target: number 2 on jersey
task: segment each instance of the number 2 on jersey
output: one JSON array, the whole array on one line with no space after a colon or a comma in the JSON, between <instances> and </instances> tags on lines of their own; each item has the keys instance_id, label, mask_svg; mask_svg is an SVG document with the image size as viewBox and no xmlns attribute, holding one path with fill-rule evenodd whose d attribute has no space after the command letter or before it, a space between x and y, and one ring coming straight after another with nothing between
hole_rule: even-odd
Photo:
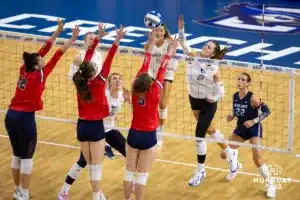
<instances>
[{"instance_id":1,"label":"number 2 on jersey","mask_svg":"<svg viewBox=\"0 0 300 200\"><path fill-rule=\"evenodd\" d=\"M245 109L241 108L236 108L236 115L239 116L244 116L245 114Z\"/></svg>"}]
</instances>

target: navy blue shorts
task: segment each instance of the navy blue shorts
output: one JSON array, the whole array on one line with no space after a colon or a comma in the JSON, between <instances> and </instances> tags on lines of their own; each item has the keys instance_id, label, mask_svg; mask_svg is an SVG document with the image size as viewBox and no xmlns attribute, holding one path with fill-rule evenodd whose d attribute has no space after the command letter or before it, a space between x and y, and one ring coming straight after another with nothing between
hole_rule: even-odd
<instances>
[{"instance_id":1,"label":"navy blue shorts","mask_svg":"<svg viewBox=\"0 0 300 200\"><path fill-rule=\"evenodd\" d=\"M11 144L13 151L14 156L20 157L22 159L31 159L33 156L36 148L37 140L37 132L35 118L35 113L33 112L27 112L11 110L8 110L5 119L5 126L8 133Z\"/></svg>"},{"instance_id":2,"label":"navy blue shorts","mask_svg":"<svg viewBox=\"0 0 300 200\"><path fill-rule=\"evenodd\" d=\"M78 141L83 142L91 141L92 142L96 142L101 140L105 138L105 131L103 123L103 120L86 120L78 119L77 128L77 137Z\"/></svg>"},{"instance_id":3,"label":"navy blue shorts","mask_svg":"<svg viewBox=\"0 0 300 200\"><path fill-rule=\"evenodd\" d=\"M156 130L147 132L145 131L139 131L131 128L129 131L128 137L127 138L127 142L129 146L135 149L144 150L150 149L150 148L154 147L157 143L157 137Z\"/></svg>"},{"instance_id":4,"label":"navy blue shorts","mask_svg":"<svg viewBox=\"0 0 300 200\"><path fill-rule=\"evenodd\" d=\"M258 125L257 125L248 129L249 128L243 127L239 128L239 127L236 128L233 133L239 136L245 140L248 140L252 138L253 137L258 137L262 138L262 125L260 124Z\"/></svg>"}]
</instances>

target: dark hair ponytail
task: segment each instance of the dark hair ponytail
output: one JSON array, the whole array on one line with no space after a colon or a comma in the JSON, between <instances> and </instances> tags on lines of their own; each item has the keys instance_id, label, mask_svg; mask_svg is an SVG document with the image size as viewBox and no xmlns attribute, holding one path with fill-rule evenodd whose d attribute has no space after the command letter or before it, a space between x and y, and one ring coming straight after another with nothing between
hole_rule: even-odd
<instances>
[{"instance_id":1,"label":"dark hair ponytail","mask_svg":"<svg viewBox=\"0 0 300 200\"><path fill-rule=\"evenodd\" d=\"M23 52L23 58L25 66L26 72L30 72L35 71L35 65L39 64L38 63L38 61L37 57L40 56L38 53L33 53Z\"/></svg>"},{"instance_id":2,"label":"dark hair ponytail","mask_svg":"<svg viewBox=\"0 0 300 200\"><path fill-rule=\"evenodd\" d=\"M214 40L211 40L211 43L212 41L215 45L216 46L214 52L215 55L210 58L215 59L217 59L222 60L225 56L226 52L227 54L228 48L226 47L221 50L220 46L218 42Z\"/></svg>"},{"instance_id":3,"label":"dark hair ponytail","mask_svg":"<svg viewBox=\"0 0 300 200\"><path fill-rule=\"evenodd\" d=\"M73 81L76 87L77 93L80 95L81 99L87 102L92 100L92 94L90 89L88 86L88 80L94 75L95 71L93 64L90 62L83 62L80 66L78 71L74 74L73 79Z\"/></svg>"}]
</instances>

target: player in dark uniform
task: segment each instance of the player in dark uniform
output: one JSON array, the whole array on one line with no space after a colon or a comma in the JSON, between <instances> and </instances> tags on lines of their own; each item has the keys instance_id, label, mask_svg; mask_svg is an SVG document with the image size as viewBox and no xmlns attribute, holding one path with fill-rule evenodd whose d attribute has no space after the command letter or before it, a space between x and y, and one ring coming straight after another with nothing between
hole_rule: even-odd
<instances>
[{"instance_id":1,"label":"player in dark uniform","mask_svg":"<svg viewBox=\"0 0 300 200\"><path fill-rule=\"evenodd\" d=\"M254 95L248 88L251 82L251 76L247 73L241 73L238 78L237 85L239 91L233 95L233 113L227 116L227 121L229 122L236 118L237 118L237 125L233 133L230 138L231 141L244 142L248 140L251 144L255 145L259 145L259 142L262 137L262 126L261 121L268 117L270 113L268 106L264 103L259 101ZM253 156L253 160L256 165L259 169L260 173L265 179L267 184L267 188L266 195L269 198L274 198L276 192L274 184L271 180L270 173L267 165L263 163L261 152L261 148L252 148ZM236 177L237 171L229 171L227 176L227 180L232 180ZM230 144L231 148L237 149L239 146ZM221 154L222 158L227 158L222 151ZM238 155L238 151L236 151L236 160Z\"/></svg>"}]
</instances>

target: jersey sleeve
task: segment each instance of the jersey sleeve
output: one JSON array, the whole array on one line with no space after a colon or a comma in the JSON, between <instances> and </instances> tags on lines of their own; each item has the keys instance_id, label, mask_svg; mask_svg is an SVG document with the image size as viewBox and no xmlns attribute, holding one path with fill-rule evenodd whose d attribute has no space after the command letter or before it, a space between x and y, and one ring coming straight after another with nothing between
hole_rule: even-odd
<instances>
[{"instance_id":1,"label":"jersey sleeve","mask_svg":"<svg viewBox=\"0 0 300 200\"><path fill-rule=\"evenodd\" d=\"M136 76L136 78L141 74L147 72L149 68L151 59L152 58L152 54L148 52L146 52L144 57L144 61L142 66L138 72Z\"/></svg>"},{"instance_id":2,"label":"jersey sleeve","mask_svg":"<svg viewBox=\"0 0 300 200\"><path fill-rule=\"evenodd\" d=\"M113 43L112 47L110 49L106 58L104 62L100 73L99 74L100 78L105 81L106 81L107 78L110 72L111 67L112 63L112 61L118 48L118 46Z\"/></svg>"},{"instance_id":3,"label":"jersey sleeve","mask_svg":"<svg viewBox=\"0 0 300 200\"><path fill-rule=\"evenodd\" d=\"M160 68L159 69L156 77L156 81L157 81L162 85L164 81L164 75L167 68L169 64L171 57L169 55L165 55L162 60L160 64Z\"/></svg>"},{"instance_id":4,"label":"jersey sleeve","mask_svg":"<svg viewBox=\"0 0 300 200\"><path fill-rule=\"evenodd\" d=\"M94 38L93 43L91 47L89 48L88 49L85 54L84 61L89 61L91 60L95 50L99 42L98 38L96 36L95 39Z\"/></svg>"},{"instance_id":5,"label":"jersey sleeve","mask_svg":"<svg viewBox=\"0 0 300 200\"><path fill-rule=\"evenodd\" d=\"M64 52L59 49L58 49L51 59L50 59L46 65L43 70L45 78L46 77L52 72L52 71L61 57L64 53Z\"/></svg>"},{"instance_id":6,"label":"jersey sleeve","mask_svg":"<svg viewBox=\"0 0 300 200\"><path fill-rule=\"evenodd\" d=\"M48 53L52 46L52 42L49 40L46 41L46 42L41 48L38 52L38 54L42 57L43 57Z\"/></svg>"}]
</instances>

